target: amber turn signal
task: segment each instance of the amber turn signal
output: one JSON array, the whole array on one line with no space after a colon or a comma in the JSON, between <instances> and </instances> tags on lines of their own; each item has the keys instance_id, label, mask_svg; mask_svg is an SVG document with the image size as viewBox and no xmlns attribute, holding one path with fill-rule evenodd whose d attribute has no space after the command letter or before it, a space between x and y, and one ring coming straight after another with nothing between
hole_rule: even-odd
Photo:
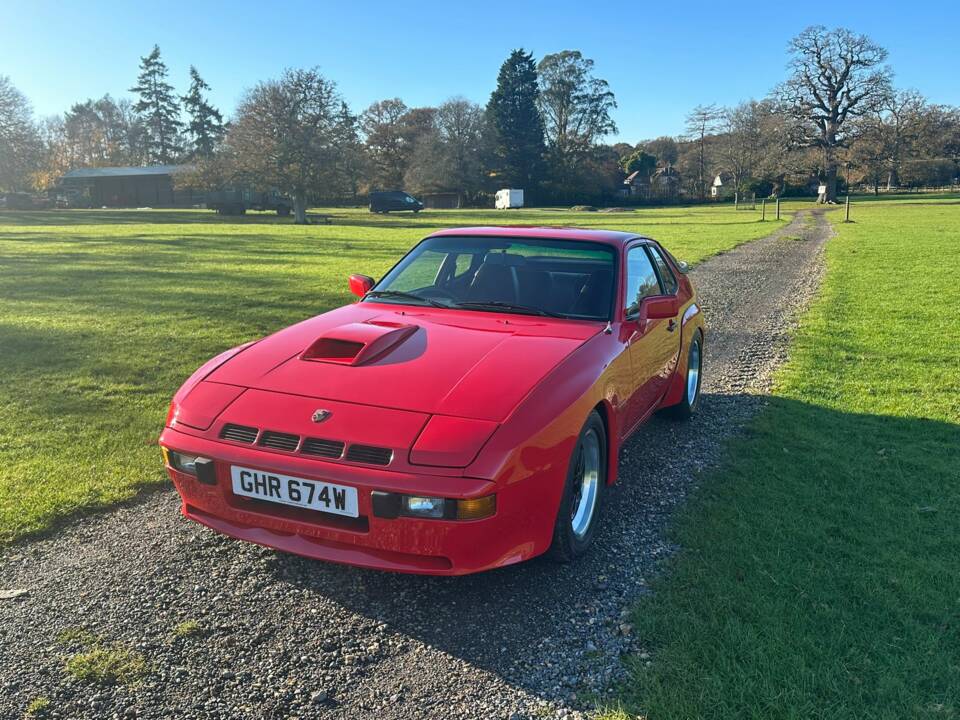
<instances>
[{"instance_id":1,"label":"amber turn signal","mask_svg":"<svg viewBox=\"0 0 960 720\"><path fill-rule=\"evenodd\" d=\"M472 520L486 518L491 516L495 513L496 507L495 494L491 494L480 498L468 499L461 499L457 501L457 520Z\"/></svg>"}]
</instances>

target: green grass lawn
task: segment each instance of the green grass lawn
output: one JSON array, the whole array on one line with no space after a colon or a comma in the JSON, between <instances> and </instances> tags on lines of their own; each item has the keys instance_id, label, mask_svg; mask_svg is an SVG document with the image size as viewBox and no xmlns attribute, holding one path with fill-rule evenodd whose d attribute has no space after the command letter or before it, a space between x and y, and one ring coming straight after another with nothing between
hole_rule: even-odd
<instances>
[{"instance_id":1,"label":"green grass lawn","mask_svg":"<svg viewBox=\"0 0 960 720\"><path fill-rule=\"evenodd\" d=\"M960 718L960 351L960 206L955 203L920 205L877 202L855 208L855 224L840 224L827 249L828 272L822 292L799 329L789 363L779 375L773 398L746 436L733 444L721 469L708 475L679 519L675 535L681 549L634 615L639 637L651 642L652 665L637 661L622 695L624 712L610 712L610 718L636 714L654 720L670 718Z\"/></svg>"},{"instance_id":2,"label":"green grass lawn","mask_svg":"<svg viewBox=\"0 0 960 720\"><path fill-rule=\"evenodd\" d=\"M654 209L623 213L594 213L546 210L496 211L427 211L417 215L373 216L365 210L333 208L334 225L297 226L267 213L222 219L207 211L84 211L0 212L0 544L43 529L64 515L130 498L142 488L165 483L156 442L172 392L200 363L224 349L348 302L347 275L354 271L379 276L419 239L440 227L504 223L576 225L643 232L663 241L677 256L693 262L775 230L775 222L759 223L759 212L739 212L724 206Z\"/></svg>"}]
</instances>

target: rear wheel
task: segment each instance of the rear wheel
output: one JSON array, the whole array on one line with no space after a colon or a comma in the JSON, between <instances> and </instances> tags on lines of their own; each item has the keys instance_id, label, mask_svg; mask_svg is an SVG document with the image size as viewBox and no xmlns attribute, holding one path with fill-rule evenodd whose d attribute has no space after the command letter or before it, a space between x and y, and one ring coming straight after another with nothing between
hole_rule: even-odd
<instances>
[{"instance_id":1,"label":"rear wheel","mask_svg":"<svg viewBox=\"0 0 960 720\"><path fill-rule=\"evenodd\" d=\"M594 410L588 418L579 436L571 457L567 478L555 523L553 540L550 551L555 560L569 562L586 552L592 542L599 524L606 484L607 452L607 439L603 423L598 413Z\"/></svg>"},{"instance_id":2,"label":"rear wheel","mask_svg":"<svg viewBox=\"0 0 960 720\"><path fill-rule=\"evenodd\" d=\"M688 359L684 385L684 393L681 402L664 410L665 414L674 419L683 420L689 419L695 413L699 406L701 392L702 374L702 334L697 330L688 350Z\"/></svg>"}]
</instances>

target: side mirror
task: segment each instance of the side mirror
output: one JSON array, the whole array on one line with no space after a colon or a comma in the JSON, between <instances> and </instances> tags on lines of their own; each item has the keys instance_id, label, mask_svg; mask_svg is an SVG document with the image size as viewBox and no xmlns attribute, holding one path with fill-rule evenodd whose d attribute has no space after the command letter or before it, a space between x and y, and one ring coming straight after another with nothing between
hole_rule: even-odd
<instances>
[{"instance_id":1,"label":"side mirror","mask_svg":"<svg viewBox=\"0 0 960 720\"><path fill-rule=\"evenodd\" d=\"M641 311L641 316L645 316L648 320L675 318L679 311L679 299L675 296L654 296L644 299Z\"/></svg>"},{"instance_id":2,"label":"side mirror","mask_svg":"<svg viewBox=\"0 0 960 720\"><path fill-rule=\"evenodd\" d=\"M360 274L351 274L349 277L349 288L352 293L358 297L363 297L371 290L374 284L374 279L368 276Z\"/></svg>"}]
</instances>

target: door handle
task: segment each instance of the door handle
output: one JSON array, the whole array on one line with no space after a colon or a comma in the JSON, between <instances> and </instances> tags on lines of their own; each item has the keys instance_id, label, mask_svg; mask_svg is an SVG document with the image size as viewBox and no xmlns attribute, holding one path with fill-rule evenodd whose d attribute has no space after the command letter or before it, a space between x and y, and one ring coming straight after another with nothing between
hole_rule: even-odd
<instances>
[{"instance_id":1,"label":"door handle","mask_svg":"<svg viewBox=\"0 0 960 720\"><path fill-rule=\"evenodd\" d=\"M667 330L671 332L675 330L677 326L677 322L673 319L670 319L668 323Z\"/></svg>"}]
</instances>

